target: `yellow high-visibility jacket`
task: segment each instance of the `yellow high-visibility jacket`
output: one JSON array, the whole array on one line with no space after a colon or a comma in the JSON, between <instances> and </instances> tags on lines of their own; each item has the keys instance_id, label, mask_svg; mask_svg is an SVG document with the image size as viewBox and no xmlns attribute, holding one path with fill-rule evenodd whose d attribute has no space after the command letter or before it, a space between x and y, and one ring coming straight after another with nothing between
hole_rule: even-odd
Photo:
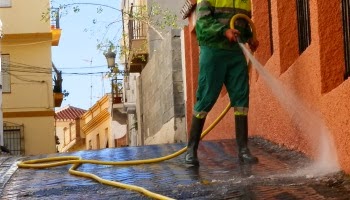
<instances>
[{"instance_id":1,"label":"yellow high-visibility jacket","mask_svg":"<svg viewBox=\"0 0 350 200\"><path fill-rule=\"evenodd\" d=\"M198 42L200 46L207 46L215 48L231 50L240 50L239 45L236 43L229 42L225 35L225 31L230 28L229 26L230 20L234 15L239 13L247 15L249 17L251 17L251 4L250 0L197 0L197 5L196 12L197 16L196 25L196 33ZM236 20L235 28L241 32L240 39L245 43L252 35L248 22L242 19Z\"/></svg>"}]
</instances>

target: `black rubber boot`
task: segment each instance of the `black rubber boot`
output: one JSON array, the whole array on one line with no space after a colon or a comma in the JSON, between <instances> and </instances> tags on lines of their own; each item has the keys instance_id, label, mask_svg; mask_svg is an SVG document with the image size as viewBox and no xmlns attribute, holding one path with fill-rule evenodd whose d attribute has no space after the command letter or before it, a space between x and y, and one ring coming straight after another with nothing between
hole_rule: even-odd
<instances>
[{"instance_id":1,"label":"black rubber boot","mask_svg":"<svg viewBox=\"0 0 350 200\"><path fill-rule=\"evenodd\" d=\"M238 155L239 159L241 162L253 164L258 163L258 158L252 155L248 147L248 127L247 116L243 115L235 115L236 138L236 139L238 147Z\"/></svg>"},{"instance_id":2,"label":"black rubber boot","mask_svg":"<svg viewBox=\"0 0 350 200\"><path fill-rule=\"evenodd\" d=\"M198 158L197 155L197 151L199 143L205 120L205 118L201 119L194 116L192 118L192 122L190 132L187 148L187 151L185 155L185 163L198 166L199 164Z\"/></svg>"}]
</instances>

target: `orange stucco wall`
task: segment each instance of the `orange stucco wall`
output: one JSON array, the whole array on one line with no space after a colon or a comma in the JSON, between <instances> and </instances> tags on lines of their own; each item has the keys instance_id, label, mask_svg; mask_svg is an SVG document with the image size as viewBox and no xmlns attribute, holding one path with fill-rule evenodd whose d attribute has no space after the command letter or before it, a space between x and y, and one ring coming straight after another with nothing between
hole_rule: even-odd
<instances>
[{"instance_id":1,"label":"orange stucco wall","mask_svg":"<svg viewBox=\"0 0 350 200\"><path fill-rule=\"evenodd\" d=\"M257 33L260 44L255 56L273 76L278 80L285 90L295 93L305 106L312 108L314 113L318 113L328 128L335 145L340 165L346 173L350 173L350 106L349 102L350 96L350 80L343 80L345 67L344 58L344 48L342 32L341 1L310 0L311 44L303 53L299 55L298 42L297 15L295 1L282 1L278 0L272 1L271 10L272 36L273 46L270 42L269 16L267 2L263 1L253 0L253 20L257 29ZM264 79L253 68L250 78L250 96L249 129L250 135L257 135L286 146L290 148L304 152L313 157L315 152L310 146L310 140L318 140L318 134L313 133L306 136L289 114L281 102L276 97ZM205 139L233 138L234 124L232 110L217 127ZM198 76L198 62L193 61L198 59L198 48L194 42L188 42L186 55L190 55L191 59L187 58L186 63L187 71L187 79ZM228 103L227 93L223 92L218 101L206 120L206 127L215 119ZM189 109L193 109L195 91L191 84L196 85L197 81L187 81L187 114L192 114ZM190 25L185 31L187 37L186 41L192 41L194 36L193 29ZM301 119L306 121L311 120L306 117ZM190 117L187 122L189 128ZM197 53L192 54L195 49Z\"/></svg>"}]
</instances>

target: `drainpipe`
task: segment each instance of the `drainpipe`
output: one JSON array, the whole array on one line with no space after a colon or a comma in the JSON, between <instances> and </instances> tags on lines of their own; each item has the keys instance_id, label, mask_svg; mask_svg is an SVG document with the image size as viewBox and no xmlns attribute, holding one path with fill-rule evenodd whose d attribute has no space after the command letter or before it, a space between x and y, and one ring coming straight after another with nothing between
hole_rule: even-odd
<instances>
[{"instance_id":1,"label":"drainpipe","mask_svg":"<svg viewBox=\"0 0 350 200\"><path fill-rule=\"evenodd\" d=\"M2 53L1 48L1 40L3 35L2 30L2 22L0 18L0 146L3 146L4 145L3 134L3 121L2 104L2 82L1 69L2 69L1 62L2 64L1 60L1 56L2 58L1 53Z\"/></svg>"}]
</instances>

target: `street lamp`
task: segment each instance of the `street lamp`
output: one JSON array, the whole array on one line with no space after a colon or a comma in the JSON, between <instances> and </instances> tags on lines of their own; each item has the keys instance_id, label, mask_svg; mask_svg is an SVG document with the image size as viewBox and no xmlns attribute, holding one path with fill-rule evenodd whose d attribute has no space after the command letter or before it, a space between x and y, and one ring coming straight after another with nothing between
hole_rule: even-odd
<instances>
[{"instance_id":1,"label":"street lamp","mask_svg":"<svg viewBox=\"0 0 350 200\"><path fill-rule=\"evenodd\" d=\"M115 102L121 103L121 100L117 100L122 98L119 95L119 89L117 76L115 77L113 77L111 81L111 88L112 100L113 104ZM104 54L106 58L108 67L110 69L111 73L115 73L116 64L115 62L116 54L109 49L107 53Z\"/></svg>"},{"instance_id":2,"label":"street lamp","mask_svg":"<svg viewBox=\"0 0 350 200\"><path fill-rule=\"evenodd\" d=\"M112 70L113 70L113 69L115 66L115 62L116 54L109 49L110 50L106 53L105 54L106 59L107 59L108 68Z\"/></svg>"}]
</instances>

